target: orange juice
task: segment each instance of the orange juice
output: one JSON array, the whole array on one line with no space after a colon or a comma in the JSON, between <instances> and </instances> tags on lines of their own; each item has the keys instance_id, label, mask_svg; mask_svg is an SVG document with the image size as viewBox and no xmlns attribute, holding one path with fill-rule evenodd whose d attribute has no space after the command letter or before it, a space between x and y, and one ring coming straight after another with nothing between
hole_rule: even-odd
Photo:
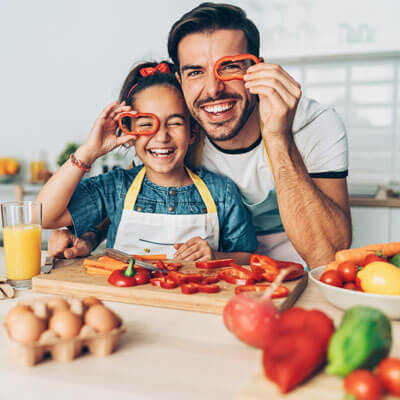
<instances>
[{"instance_id":1,"label":"orange juice","mask_svg":"<svg viewBox=\"0 0 400 400\"><path fill-rule=\"evenodd\" d=\"M7 278L13 280L22 280L29 279L40 273L41 265L41 226L37 224L21 224L8 226L3 228L3 236Z\"/></svg>"},{"instance_id":2,"label":"orange juice","mask_svg":"<svg viewBox=\"0 0 400 400\"><path fill-rule=\"evenodd\" d=\"M45 168L45 163L42 161L32 161L30 164L31 176L31 181L33 182L42 180L40 178L40 174Z\"/></svg>"}]
</instances>

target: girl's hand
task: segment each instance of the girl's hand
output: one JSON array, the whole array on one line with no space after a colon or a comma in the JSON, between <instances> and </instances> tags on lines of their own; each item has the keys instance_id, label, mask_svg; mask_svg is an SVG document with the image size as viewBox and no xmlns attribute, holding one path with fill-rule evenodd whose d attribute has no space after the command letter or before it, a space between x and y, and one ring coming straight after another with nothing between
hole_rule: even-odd
<instances>
[{"instance_id":1,"label":"girl's hand","mask_svg":"<svg viewBox=\"0 0 400 400\"><path fill-rule=\"evenodd\" d=\"M195 237L190 239L186 242L182 244L175 244L174 246L177 251L173 257L183 261L205 261L213 259L213 251L210 247L207 241L206 241L200 237Z\"/></svg>"},{"instance_id":2,"label":"girl's hand","mask_svg":"<svg viewBox=\"0 0 400 400\"><path fill-rule=\"evenodd\" d=\"M125 102L119 103L116 101L104 109L96 120L91 130L88 138L84 144L79 150L79 158L90 164L96 159L109 152L121 145L128 143L132 144L135 137L131 136L117 136L116 131L118 124L118 117L122 112L131 111L131 107L126 105Z\"/></svg>"}]
</instances>

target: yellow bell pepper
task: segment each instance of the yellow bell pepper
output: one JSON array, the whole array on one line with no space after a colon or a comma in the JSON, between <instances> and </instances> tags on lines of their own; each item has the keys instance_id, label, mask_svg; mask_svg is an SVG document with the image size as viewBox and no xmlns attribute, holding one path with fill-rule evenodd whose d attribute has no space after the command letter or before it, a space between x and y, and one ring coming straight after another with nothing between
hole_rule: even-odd
<instances>
[{"instance_id":1,"label":"yellow bell pepper","mask_svg":"<svg viewBox=\"0 0 400 400\"><path fill-rule=\"evenodd\" d=\"M386 262L376 261L366 265L362 270L358 272L357 276L360 280L361 286L364 292L387 295L400 295L400 268Z\"/></svg>"}]
</instances>

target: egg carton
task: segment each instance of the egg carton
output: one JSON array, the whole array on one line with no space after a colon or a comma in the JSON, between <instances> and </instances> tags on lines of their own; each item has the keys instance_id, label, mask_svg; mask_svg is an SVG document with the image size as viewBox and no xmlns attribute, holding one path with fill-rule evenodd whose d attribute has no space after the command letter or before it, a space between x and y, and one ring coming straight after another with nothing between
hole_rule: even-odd
<instances>
[{"instance_id":1,"label":"egg carton","mask_svg":"<svg viewBox=\"0 0 400 400\"><path fill-rule=\"evenodd\" d=\"M116 314L120 326L106 333L99 333L93 328L87 325L83 325L78 336L70 339L61 339L55 333L50 330L45 330L41 335L38 341L33 343L21 343L14 340L11 336L8 328L6 328L10 350L19 365L28 366L33 366L42 361L48 354L54 360L61 362L68 362L73 360L79 356L83 351L87 349L89 353L98 356L105 356L111 354L117 347L120 337L126 330L122 323L122 319ZM38 317L45 318L49 318L49 310L47 309L46 302L42 300L33 302L25 301L18 303L31 306L34 312ZM82 302L77 299L65 299L70 305L70 310L78 315L83 315L84 309Z\"/></svg>"}]
</instances>

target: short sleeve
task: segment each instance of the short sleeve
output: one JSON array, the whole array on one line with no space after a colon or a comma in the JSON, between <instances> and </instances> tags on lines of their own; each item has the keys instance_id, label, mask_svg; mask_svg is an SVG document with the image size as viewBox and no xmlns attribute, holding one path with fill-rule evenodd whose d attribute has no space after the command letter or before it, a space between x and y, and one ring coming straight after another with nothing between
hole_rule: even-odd
<instances>
[{"instance_id":1,"label":"short sleeve","mask_svg":"<svg viewBox=\"0 0 400 400\"><path fill-rule=\"evenodd\" d=\"M226 185L224 207L225 214L223 223L220 227L220 243L223 252L254 252L258 244L256 234L253 226L251 222L250 216L242 201L239 191L235 184L228 178L226 178Z\"/></svg>"},{"instance_id":2,"label":"short sleeve","mask_svg":"<svg viewBox=\"0 0 400 400\"><path fill-rule=\"evenodd\" d=\"M310 175L338 172L343 172L347 177L348 165L348 144L346 130L342 120L334 109L330 108L322 113L310 123L304 127L295 134L295 142L302 156L308 171Z\"/></svg>"},{"instance_id":3,"label":"short sleeve","mask_svg":"<svg viewBox=\"0 0 400 400\"><path fill-rule=\"evenodd\" d=\"M75 236L81 236L81 235L97 225L107 217L106 200L109 197L107 193L114 192L115 194L115 184L114 173L107 173L81 181L78 185L72 196L68 205L68 209L72 217Z\"/></svg>"}]
</instances>

